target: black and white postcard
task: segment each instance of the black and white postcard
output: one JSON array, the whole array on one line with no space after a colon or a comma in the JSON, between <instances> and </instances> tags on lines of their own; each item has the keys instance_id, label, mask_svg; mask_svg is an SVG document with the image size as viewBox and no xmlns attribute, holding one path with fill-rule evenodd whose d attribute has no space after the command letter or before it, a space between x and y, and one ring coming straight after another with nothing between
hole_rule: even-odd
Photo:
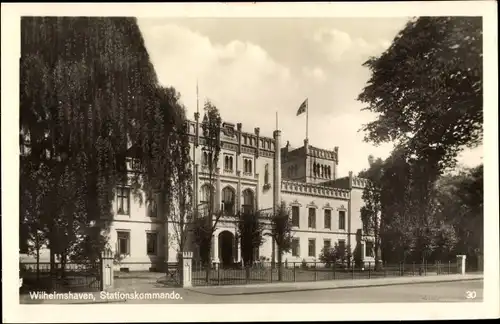
<instances>
[{"instance_id":1,"label":"black and white postcard","mask_svg":"<svg viewBox=\"0 0 500 324\"><path fill-rule=\"evenodd\" d=\"M499 316L498 124L496 3L488 1L448 2L315 3L97 4L2 4L2 270L4 318L7 322L124 322L232 321L395 320L493 318Z\"/></svg>"}]
</instances>

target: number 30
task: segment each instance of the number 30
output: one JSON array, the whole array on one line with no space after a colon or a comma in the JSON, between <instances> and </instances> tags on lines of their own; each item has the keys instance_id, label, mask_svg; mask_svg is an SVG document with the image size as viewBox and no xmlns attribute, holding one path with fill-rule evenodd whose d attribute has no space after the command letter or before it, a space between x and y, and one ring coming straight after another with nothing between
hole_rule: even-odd
<instances>
[{"instance_id":1,"label":"number 30","mask_svg":"<svg viewBox=\"0 0 500 324\"><path fill-rule=\"evenodd\" d=\"M476 292L474 291L467 291L466 294L466 298L469 299L475 299L476 297Z\"/></svg>"}]
</instances>

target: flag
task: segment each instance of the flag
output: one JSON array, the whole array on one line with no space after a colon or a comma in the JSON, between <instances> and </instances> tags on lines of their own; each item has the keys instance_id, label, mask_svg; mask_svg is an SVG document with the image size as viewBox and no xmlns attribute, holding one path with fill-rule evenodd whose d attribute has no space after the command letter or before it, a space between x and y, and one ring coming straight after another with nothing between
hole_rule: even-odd
<instances>
[{"instance_id":1,"label":"flag","mask_svg":"<svg viewBox=\"0 0 500 324\"><path fill-rule=\"evenodd\" d=\"M300 106L297 112L297 116L298 116L303 113L306 112L306 111L308 107L308 99L305 99L303 103Z\"/></svg>"}]
</instances>

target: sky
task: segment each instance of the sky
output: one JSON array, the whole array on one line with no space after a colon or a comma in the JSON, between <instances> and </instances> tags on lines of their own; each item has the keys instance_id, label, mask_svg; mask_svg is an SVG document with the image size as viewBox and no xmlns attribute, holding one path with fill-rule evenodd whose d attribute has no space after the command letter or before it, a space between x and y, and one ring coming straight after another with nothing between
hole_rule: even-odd
<instances>
[{"instance_id":1,"label":"sky","mask_svg":"<svg viewBox=\"0 0 500 324\"><path fill-rule=\"evenodd\" d=\"M199 90L199 110L203 113L203 103L208 99L217 106L224 121L243 124L243 131L252 132L255 127L260 127L261 135L271 137L277 124L282 133L282 146L288 141L292 148L302 146L306 135L306 115L295 116L300 105L307 97L309 110L308 119L308 136L310 145L332 150L335 146L339 147L339 176L346 176L349 171L358 172L368 167L368 155L386 158L392 150L392 143L376 146L363 141L364 134L360 130L363 125L375 119L376 115L362 110L365 106L356 100L370 76L368 69L361 65L370 57L379 55L387 49L398 32L410 18L404 17L390 18L139 18L138 22L160 83L164 86L174 86L181 95L181 100L187 109L188 117L192 119L197 106L196 84ZM482 162L483 151L481 146L475 149L464 151L458 160L461 165L471 167Z\"/></svg>"}]
</instances>

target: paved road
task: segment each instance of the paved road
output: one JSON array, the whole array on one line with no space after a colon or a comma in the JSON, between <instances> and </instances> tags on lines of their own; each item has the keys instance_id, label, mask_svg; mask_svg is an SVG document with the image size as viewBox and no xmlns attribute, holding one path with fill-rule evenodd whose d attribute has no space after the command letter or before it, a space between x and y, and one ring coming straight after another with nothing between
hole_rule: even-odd
<instances>
[{"instance_id":1,"label":"paved road","mask_svg":"<svg viewBox=\"0 0 500 324\"><path fill-rule=\"evenodd\" d=\"M449 282L402 285L356 288L343 288L309 291L301 291L274 293L252 294L246 295L216 296L198 292L181 290L176 290L182 298L178 300L128 300L127 303L353 303L402 302L406 303L411 302L481 302L483 297L483 280L475 280L473 281ZM468 291L475 292L475 298L467 300L466 295Z\"/></svg>"},{"instance_id":2,"label":"paved road","mask_svg":"<svg viewBox=\"0 0 500 324\"><path fill-rule=\"evenodd\" d=\"M219 295L210 294L210 290L200 290L196 291L179 288L178 289L159 287L153 288L150 284L143 289L134 290L140 293L156 293L163 294L163 298L158 295L149 297L139 296L134 299L131 292L127 292L130 296L114 296L101 299L100 294L96 292L94 301L79 300L78 303L99 303L108 302L152 304L198 304L261 303L362 303L429 302L481 302L483 298L483 280L469 280L465 281L407 284L385 286L338 288L317 290L247 294ZM21 303L38 303L51 304L74 303L70 301L56 300L38 300L32 299L27 296L21 296ZM468 291L470 296L475 298L467 298ZM175 293L177 299L172 298Z\"/></svg>"}]
</instances>

